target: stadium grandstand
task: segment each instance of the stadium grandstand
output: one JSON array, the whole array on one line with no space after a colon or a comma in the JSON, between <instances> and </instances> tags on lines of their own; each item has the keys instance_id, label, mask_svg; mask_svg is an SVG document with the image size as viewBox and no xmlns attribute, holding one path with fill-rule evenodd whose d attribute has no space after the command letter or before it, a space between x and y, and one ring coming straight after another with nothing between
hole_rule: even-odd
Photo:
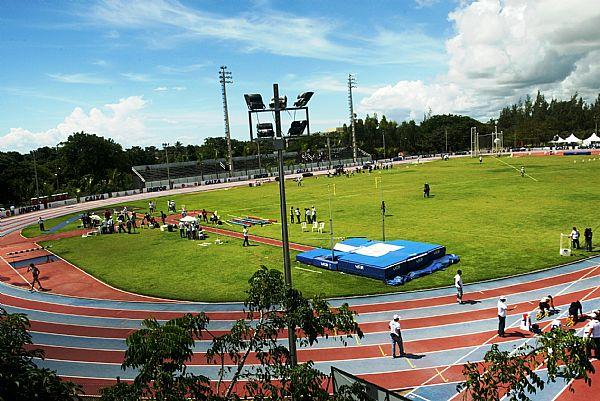
<instances>
[{"instance_id":1,"label":"stadium grandstand","mask_svg":"<svg viewBox=\"0 0 600 401\"><path fill-rule=\"evenodd\" d=\"M181 185L200 185L218 180L240 180L250 178L265 178L277 174L277 159L275 154L264 154L259 156L257 155L233 157L233 175L229 178L227 162L226 158L148 165L132 166L137 188L151 188L164 186L171 187ZM317 171L341 165L347 166L360 165L371 160L371 155L361 151L356 164L352 161L352 148L331 148L331 158L327 149L320 150L313 152L284 152L284 163L287 174Z\"/></svg>"}]
</instances>

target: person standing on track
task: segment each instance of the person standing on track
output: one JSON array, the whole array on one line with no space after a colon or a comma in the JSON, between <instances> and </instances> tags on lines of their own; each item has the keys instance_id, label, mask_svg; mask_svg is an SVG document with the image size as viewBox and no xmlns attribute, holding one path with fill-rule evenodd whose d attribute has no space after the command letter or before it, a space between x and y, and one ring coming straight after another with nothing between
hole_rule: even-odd
<instances>
[{"instance_id":1,"label":"person standing on track","mask_svg":"<svg viewBox=\"0 0 600 401\"><path fill-rule=\"evenodd\" d=\"M513 310L515 308L509 309L506 303L506 296L501 296L497 304L499 324L498 329L498 337L505 337L505 331L506 317L507 311Z\"/></svg>"},{"instance_id":2,"label":"person standing on track","mask_svg":"<svg viewBox=\"0 0 600 401\"><path fill-rule=\"evenodd\" d=\"M392 319L389 324L391 341L392 349L392 358L398 358L404 356L403 340L401 334L401 327L399 322L400 318L399 315L394 315ZM399 355L396 355L396 345L398 345Z\"/></svg>"},{"instance_id":3,"label":"person standing on track","mask_svg":"<svg viewBox=\"0 0 600 401\"><path fill-rule=\"evenodd\" d=\"M39 280L39 276L40 270L33 264L35 263L30 263L27 272L31 271L32 273L32 277L31 290L29 291L34 291L34 286L37 281L39 288L39 289L43 291L44 290Z\"/></svg>"},{"instance_id":4,"label":"person standing on track","mask_svg":"<svg viewBox=\"0 0 600 401\"><path fill-rule=\"evenodd\" d=\"M463 304L463 299L462 301L463 295L463 284L461 274L462 276L462 271L459 269L454 277L454 281L455 287L457 291L457 303L462 304Z\"/></svg>"}]
</instances>

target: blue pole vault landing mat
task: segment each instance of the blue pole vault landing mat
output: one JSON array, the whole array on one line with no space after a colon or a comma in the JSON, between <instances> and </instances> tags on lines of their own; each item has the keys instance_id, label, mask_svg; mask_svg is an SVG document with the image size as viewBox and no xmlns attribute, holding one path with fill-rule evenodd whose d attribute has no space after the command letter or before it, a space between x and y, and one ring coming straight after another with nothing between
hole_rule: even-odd
<instances>
[{"instance_id":1,"label":"blue pole vault landing mat","mask_svg":"<svg viewBox=\"0 0 600 401\"><path fill-rule=\"evenodd\" d=\"M335 245L333 251L333 258L331 249L317 248L297 255L296 260L305 264L347 273L383 280L388 280L400 275L405 275L412 271L421 269L445 255L446 251L445 247L440 245L402 240L383 241L374 241L362 238L351 238Z\"/></svg>"}]
</instances>

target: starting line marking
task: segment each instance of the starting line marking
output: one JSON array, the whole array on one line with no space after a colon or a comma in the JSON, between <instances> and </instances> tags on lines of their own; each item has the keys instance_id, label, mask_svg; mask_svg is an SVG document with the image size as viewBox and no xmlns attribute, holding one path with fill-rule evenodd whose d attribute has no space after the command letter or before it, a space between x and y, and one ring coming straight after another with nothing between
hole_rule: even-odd
<instances>
[{"instance_id":1,"label":"starting line marking","mask_svg":"<svg viewBox=\"0 0 600 401\"><path fill-rule=\"evenodd\" d=\"M380 351L381 351L382 356L384 356L385 358L386 355L381 346L380 345L378 346Z\"/></svg>"},{"instance_id":2,"label":"starting line marking","mask_svg":"<svg viewBox=\"0 0 600 401\"><path fill-rule=\"evenodd\" d=\"M407 358L406 357L404 358L411 367L411 368L415 369L416 368L414 364Z\"/></svg>"}]
</instances>

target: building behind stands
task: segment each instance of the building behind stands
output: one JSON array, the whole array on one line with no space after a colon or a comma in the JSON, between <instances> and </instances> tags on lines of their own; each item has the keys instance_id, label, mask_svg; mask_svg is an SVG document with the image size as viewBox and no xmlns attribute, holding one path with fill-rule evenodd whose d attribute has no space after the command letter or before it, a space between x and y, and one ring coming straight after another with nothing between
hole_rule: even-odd
<instances>
[{"instance_id":1,"label":"building behind stands","mask_svg":"<svg viewBox=\"0 0 600 401\"><path fill-rule=\"evenodd\" d=\"M155 188L203 185L220 182L265 178L278 175L277 154L258 155L233 157L234 172L230 178L225 158L162 164L132 166L137 188ZM360 165L371 160L371 156L365 152L361 151L356 164L352 161L352 148L331 148L331 160L327 150L322 151L312 154L289 152L284 152L285 174L303 173L328 169L342 165L347 166Z\"/></svg>"}]
</instances>

